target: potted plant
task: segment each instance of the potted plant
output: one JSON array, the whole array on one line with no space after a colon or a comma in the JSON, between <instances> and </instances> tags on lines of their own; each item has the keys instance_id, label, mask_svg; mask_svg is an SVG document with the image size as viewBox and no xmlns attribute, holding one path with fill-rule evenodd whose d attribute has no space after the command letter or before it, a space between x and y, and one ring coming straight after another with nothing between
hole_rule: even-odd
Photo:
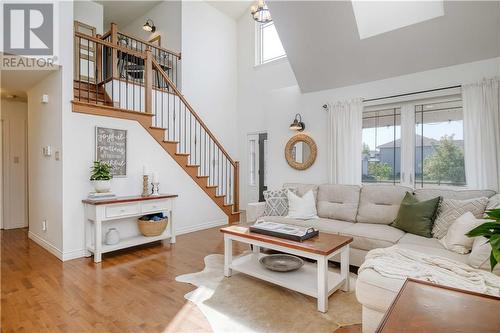
<instances>
[{"instance_id":1,"label":"potted plant","mask_svg":"<svg viewBox=\"0 0 500 333\"><path fill-rule=\"evenodd\" d=\"M112 177L111 172L111 166L107 163L99 161L93 161L92 174L90 180L93 182L96 193L103 193L110 192L111 188L111 181Z\"/></svg>"},{"instance_id":2,"label":"potted plant","mask_svg":"<svg viewBox=\"0 0 500 333\"><path fill-rule=\"evenodd\" d=\"M497 263L500 262L500 209L495 209L486 211L486 218L493 220L485 223L473 229L466 234L469 237L475 237L482 236L486 238L490 244L492 249L490 256L490 263L492 272Z\"/></svg>"}]
</instances>

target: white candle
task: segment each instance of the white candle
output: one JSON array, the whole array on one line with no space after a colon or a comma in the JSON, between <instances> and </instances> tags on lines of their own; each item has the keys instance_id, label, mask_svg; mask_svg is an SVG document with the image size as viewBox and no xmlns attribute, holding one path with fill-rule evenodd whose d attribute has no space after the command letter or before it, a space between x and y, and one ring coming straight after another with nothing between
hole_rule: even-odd
<instances>
[{"instance_id":1,"label":"white candle","mask_svg":"<svg viewBox=\"0 0 500 333\"><path fill-rule=\"evenodd\" d=\"M152 182L154 183L158 183L158 174L155 172L153 172L152 177Z\"/></svg>"},{"instance_id":2,"label":"white candle","mask_svg":"<svg viewBox=\"0 0 500 333\"><path fill-rule=\"evenodd\" d=\"M143 165L143 175L148 175L148 173L147 166L145 165Z\"/></svg>"}]
</instances>

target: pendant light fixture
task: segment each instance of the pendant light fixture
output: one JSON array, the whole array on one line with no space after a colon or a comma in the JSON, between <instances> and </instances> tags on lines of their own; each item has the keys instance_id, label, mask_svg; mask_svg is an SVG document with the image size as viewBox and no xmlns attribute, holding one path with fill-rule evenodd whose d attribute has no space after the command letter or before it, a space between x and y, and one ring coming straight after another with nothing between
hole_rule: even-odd
<instances>
[{"instance_id":1,"label":"pendant light fixture","mask_svg":"<svg viewBox=\"0 0 500 333\"><path fill-rule=\"evenodd\" d=\"M254 20L259 23L263 24L271 22L272 20L268 7L264 0L258 0L256 4L251 7L251 14Z\"/></svg>"}]
</instances>

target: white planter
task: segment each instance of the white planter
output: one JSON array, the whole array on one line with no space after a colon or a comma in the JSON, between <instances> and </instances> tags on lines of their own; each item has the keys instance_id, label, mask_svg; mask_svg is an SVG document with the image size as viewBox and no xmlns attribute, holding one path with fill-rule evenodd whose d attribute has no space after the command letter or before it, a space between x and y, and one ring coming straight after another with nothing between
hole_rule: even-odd
<instances>
[{"instance_id":1,"label":"white planter","mask_svg":"<svg viewBox=\"0 0 500 333\"><path fill-rule=\"evenodd\" d=\"M96 192L99 193L106 193L111 191L111 181L109 180L95 180L94 183L94 187Z\"/></svg>"}]
</instances>

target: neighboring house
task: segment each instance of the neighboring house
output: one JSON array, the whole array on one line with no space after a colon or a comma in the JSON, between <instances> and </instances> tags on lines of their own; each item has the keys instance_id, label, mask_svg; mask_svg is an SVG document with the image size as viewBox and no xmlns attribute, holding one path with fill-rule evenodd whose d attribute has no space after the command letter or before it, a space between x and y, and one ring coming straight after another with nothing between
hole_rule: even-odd
<instances>
[{"instance_id":1,"label":"neighboring house","mask_svg":"<svg viewBox=\"0 0 500 333\"><path fill-rule=\"evenodd\" d=\"M371 151L369 157L364 155L362 168L363 172L363 177L368 176L368 162L378 162L390 165L396 179L400 177L401 167L400 163L401 159L401 139L396 140L377 146L378 152ZM421 175L422 165L423 167L422 161L433 154L434 154L435 150L434 146L439 144L439 140L434 139L419 135L416 135L415 169L415 171L417 176ZM463 151L463 140L454 140L454 141Z\"/></svg>"}]
</instances>

